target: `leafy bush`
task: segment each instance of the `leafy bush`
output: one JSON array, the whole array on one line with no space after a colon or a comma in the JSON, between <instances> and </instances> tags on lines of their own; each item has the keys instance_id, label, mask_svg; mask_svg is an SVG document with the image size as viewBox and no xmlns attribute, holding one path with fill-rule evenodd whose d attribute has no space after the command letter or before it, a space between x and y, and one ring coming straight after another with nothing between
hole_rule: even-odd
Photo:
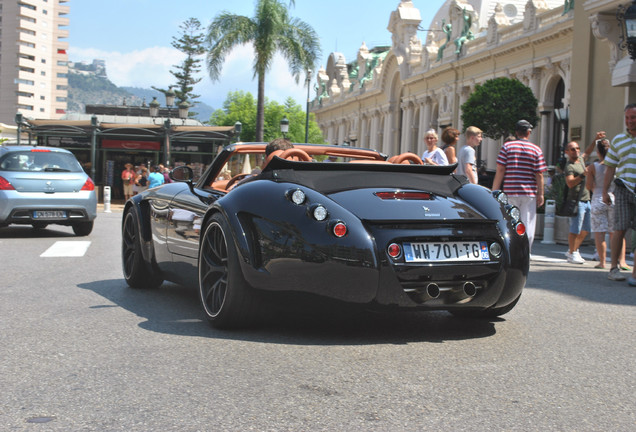
<instances>
[{"instance_id":1,"label":"leafy bush","mask_svg":"<svg viewBox=\"0 0 636 432\"><path fill-rule=\"evenodd\" d=\"M461 107L462 111L461 117L465 128L469 126L476 126L482 130L484 135L495 140L514 133L516 122L521 119L525 119L535 126L539 119L537 113L538 102L531 89L517 80L502 77L489 80L480 85L476 86L475 90L468 99Z\"/></svg>"}]
</instances>

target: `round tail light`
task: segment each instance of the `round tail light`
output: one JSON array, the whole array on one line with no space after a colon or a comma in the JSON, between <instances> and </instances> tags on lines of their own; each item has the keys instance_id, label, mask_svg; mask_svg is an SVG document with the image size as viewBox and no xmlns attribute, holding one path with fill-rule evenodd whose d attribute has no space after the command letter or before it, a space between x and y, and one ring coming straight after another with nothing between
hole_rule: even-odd
<instances>
[{"instance_id":1,"label":"round tail light","mask_svg":"<svg viewBox=\"0 0 636 432\"><path fill-rule=\"evenodd\" d=\"M388 246L387 251L388 255L392 258L394 259L399 257L402 253L400 245L396 244L397 243L393 243Z\"/></svg>"},{"instance_id":2,"label":"round tail light","mask_svg":"<svg viewBox=\"0 0 636 432\"><path fill-rule=\"evenodd\" d=\"M333 227L333 232L336 237L344 237L347 233L347 229L346 225L342 222L337 222Z\"/></svg>"},{"instance_id":3,"label":"round tail light","mask_svg":"<svg viewBox=\"0 0 636 432\"><path fill-rule=\"evenodd\" d=\"M515 227L516 233L520 236L524 235L526 232L526 228L523 222L519 222Z\"/></svg>"}]
</instances>

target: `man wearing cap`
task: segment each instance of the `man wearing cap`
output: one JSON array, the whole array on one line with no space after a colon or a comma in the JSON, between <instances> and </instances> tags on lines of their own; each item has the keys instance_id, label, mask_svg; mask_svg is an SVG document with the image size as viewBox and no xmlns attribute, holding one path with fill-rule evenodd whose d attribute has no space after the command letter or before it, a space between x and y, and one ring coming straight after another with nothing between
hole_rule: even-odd
<instances>
[{"instance_id":1,"label":"man wearing cap","mask_svg":"<svg viewBox=\"0 0 636 432\"><path fill-rule=\"evenodd\" d=\"M531 250L534 238L536 223L536 209L544 204L544 181L543 174L547 169L543 154L540 148L528 140L533 128L527 120L519 120L516 124L515 130L517 139L505 143L499 153L497 160L497 167L492 190L502 189L509 198L509 202L519 208L522 220L526 226L530 250Z\"/></svg>"}]
</instances>

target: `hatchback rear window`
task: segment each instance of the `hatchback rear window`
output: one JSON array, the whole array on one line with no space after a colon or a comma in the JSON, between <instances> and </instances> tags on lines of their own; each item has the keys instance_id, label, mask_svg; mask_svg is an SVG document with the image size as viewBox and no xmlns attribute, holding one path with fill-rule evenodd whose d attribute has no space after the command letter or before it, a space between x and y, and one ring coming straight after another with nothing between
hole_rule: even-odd
<instances>
[{"instance_id":1,"label":"hatchback rear window","mask_svg":"<svg viewBox=\"0 0 636 432\"><path fill-rule=\"evenodd\" d=\"M21 151L7 153L4 158L0 161L0 171L43 172L82 172L82 167L72 154L59 152Z\"/></svg>"}]
</instances>

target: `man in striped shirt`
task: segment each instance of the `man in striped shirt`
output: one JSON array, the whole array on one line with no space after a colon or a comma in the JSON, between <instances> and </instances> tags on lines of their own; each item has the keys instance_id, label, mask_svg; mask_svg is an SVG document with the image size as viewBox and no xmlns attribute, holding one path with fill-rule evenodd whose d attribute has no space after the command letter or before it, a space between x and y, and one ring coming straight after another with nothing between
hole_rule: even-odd
<instances>
[{"instance_id":1,"label":"man in striped shirt","mask_svg":"<svg viewBox=\"0 0 636 432\"><path fill-rule=\"evenodd\" d=\"M615 199L614 214L614 233L612 237L611 252L611 266L608 279L618 281L625 280L625 276L621 275L618 266L618 260L621 255L625 233L629 228L634 226L635 213L634 208L635 203L634 192L636 184L636 104L628 104L625 109L625 118L626 132L615 136L603 162L607 166L603 186L603 200L604 204L610 204L609 188L613 180L616 185L614 192ZM630 286L636 286L636 266L634 266L628 281Z\"/></svg>"},{"instance_id":2,"label":"man in striped shirt","mask_svg":"<svg viewBox=\"0 0 636 432\"><path fill-rule=\"evenodd\" d=\"M516 123L516 133L517 139L504 144L498 155L496 172L493 184L493 190L503 189L509 198L509 202L519 208L522 220L526 226L530 251L534 240L536 221L536 209L544 204L544 181L543 174L547 169L543 154L540 148L528 140L532 130L532 126L527 120L521 120Z\"/></svg>"}]
</instances>

